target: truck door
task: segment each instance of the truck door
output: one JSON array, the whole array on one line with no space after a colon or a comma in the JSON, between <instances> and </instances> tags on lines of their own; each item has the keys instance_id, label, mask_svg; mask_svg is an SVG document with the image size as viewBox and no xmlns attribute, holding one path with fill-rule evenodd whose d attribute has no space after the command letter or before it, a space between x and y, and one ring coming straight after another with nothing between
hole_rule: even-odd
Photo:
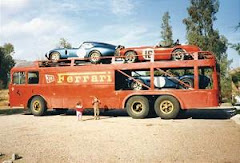
<instances>
[{"instance_id":1,"label":"truck door","mask_svg":"<svg viewBox=\"0 0 240 163\"><path fill-rule=\"evenodd\" d=\"M12 81L10 85L9 86L9 97L10 106L13 107L24 107L24 100L23 102L24 92L25 92L27 88L26 83L26 73L24 71L20 71L18 72L14 72L12 75Z\"/></svg>"},{"instance_id":2,"label":"truck door","mask_svg":"<svg viewBox=\"0 0 240 163\"><path fill-rule=\"evenodd\" d=\"M30 71L28 72L27 73L27 83L28 89L25 90L25 94L24 98L25 97L24 101L28 101L33 95L39 95L39 93L41 90L39 87L39 72L37 71Z\"/></svg>"}]
</instances>

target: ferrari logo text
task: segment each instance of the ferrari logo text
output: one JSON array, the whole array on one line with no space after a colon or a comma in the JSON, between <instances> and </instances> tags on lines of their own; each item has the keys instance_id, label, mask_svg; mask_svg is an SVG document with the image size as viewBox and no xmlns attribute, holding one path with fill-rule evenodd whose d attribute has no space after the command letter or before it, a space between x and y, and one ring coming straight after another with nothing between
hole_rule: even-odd
<instances>
[{"instance_id":1,"label":"ferrari logo text","mask_svg":"<svg viewBox=\"0 0 240 163\"><path fill-rule=\"evenodd\" d=\"M57 74L58 78L57 82L58 84L65 83L108 83L112 82L112 76L110 72L91 72L77 73L73 73L69 72L71 73L61 73Z\"/></svg>"}]
</instances>

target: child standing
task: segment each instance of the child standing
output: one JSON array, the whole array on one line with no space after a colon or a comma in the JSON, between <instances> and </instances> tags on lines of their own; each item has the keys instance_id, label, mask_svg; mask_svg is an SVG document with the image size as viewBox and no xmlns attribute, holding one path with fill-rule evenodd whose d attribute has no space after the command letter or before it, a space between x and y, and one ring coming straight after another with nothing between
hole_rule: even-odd
<instances>
[{"instance_id":1,"label":"child standing","mask_svg":"<svg viewBox=\"0 0 240 163\"><path fill-rule=\"evenodd\" d=\"M100 113L99 109L100 101L97 97L93 97L92 106L93 104L94 112L94 120L99 120L100 119L99 115Z\"/></svg>"},{"instance_id":2,"label":"child standing","mask_svg":"<svg viewBox=\"0 0 240 163\"><path fill-rule=\"evenodd\" d=\"M82 105L80 101L79 101L76 106L76 113L78 121L81 120L82 122L82 116L83 110L84 110Z\"/></svg>"}]
</instances>

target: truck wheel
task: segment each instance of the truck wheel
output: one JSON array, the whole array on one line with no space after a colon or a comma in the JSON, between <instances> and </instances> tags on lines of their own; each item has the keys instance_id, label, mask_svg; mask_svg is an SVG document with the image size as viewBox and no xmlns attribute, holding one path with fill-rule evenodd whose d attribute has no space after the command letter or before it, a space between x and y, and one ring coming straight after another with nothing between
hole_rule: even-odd
<instances>
[{"instance_id":1,"label":"truck wheel","mask_svg":"<svg viewBox=\"0 0 240 163\"><path fill-rule=\"evenodd\" d=\"M39 96L34 97L31 101L30 108L32 114L36 116L40 116L44 115L44 114L46 110L46 104L44 100L44 99Z\"/></svg>"},{"instance_id":2,"label":"truck wheel","mask_svg":"<svg viewBox=\"0 0 240 163\"><path fill-rule=\"evenodd\" d=\"M131 97L128 101L126 105L126 108L127 112L129 115L130 116L135 119L140 119L144 118L148 115L149 111L149 103L147 98L142 96L133 96L135 97Z\"/></svg>"},{"instance_id":3,"label":"truck wheel","mask_svg":"<svg viewBox=\"0 0 240 163\"><path fill-rule=\"evenodd\" d=\"M158 97L156 101L155 102L154 107L155 111L157 114L159 116L164 119L171 119L176 118L176 117L178 114L180 109L180 105L177 99L171 96L164 95L166 96L162 96Z\"/></svg>"}]
</instances>

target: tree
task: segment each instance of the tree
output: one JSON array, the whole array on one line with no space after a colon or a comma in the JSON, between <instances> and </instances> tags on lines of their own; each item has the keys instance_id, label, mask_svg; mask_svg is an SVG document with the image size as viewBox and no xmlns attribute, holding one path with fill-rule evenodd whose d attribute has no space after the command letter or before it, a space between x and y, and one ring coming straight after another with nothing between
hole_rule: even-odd
<instances>
[{"instance_id":1,"label":"tree","mask_svg":"<svg viewBox=\"0 0 240 163\"><path fill-rule=\"evenodd\" d=\"M183 22L186 26L188 43L199 46L202 50L211 51L214 53L217 59L218 63L217 67L219 68L221 79L220 84L221 82L221 89L222 97L230 99L231 82L231 78L228 74L229 68L231 61L227 61L227 53L226 53L228 41L224 36L219 34L219 31L213 28L213 24L216 19L215 15L218 11L219 7L219 0L191 0L191 5L187 8L189 17L184 19Z\"/></svg>"},{"instance_id":2,"label":"tree","mask_svg":"<svg viewBox=\"0 0 240 163\"><path fill-rule=\"evenodd\" d=\"M232 92L233 98L233 102L237 102L236 101L235 97L238 96L240 96L240 67L232 70L231 69L230 75L231 73L232 79L232 89L233 87Z\"/></svg>"},{"instance_id":3,"label":"tree","mask_svg":"<svg viewBox=\"0 0 240 163\"><path fill-rule=\"evenodd\" d=\"M0 45L0 88L6 88L8 84L10 71L11 69L15 64L15 63L12 57L14 50L14 46L12 44L8 43L6 43L2 48Z\"/></svg>"},{"instance_id":4,"label":"tree","mask_svg":"<svg viewBox=\"0 0 240 163\"><path fill-rule=\"evenodd\" d=\"M60 38L60 39L58 47L61 48L72 48L72 45L68 42L67 41L65 38Z\"/></svg>"},{"instance_id":5,"label":"tree","mask_svg":"<svg viewBox=\"0 0 240 163\"><path fill-rule=\"evenodd\" d=\"M162 23L161 27L162 29L161 33L161 37L163 41L165 44L166 45L171 45L173 44L172 35L172 28L169 23L170 17L169 12L165 12L162 18Z\"/></svg>"},{"instance_id":6,"label":"tree","mask_svg":"<svg viewBox=\"0 0 240 163\"><path fill-rule=\"evenodd\" d=\"M238 53L240 56L240 43L232 44L231 43L229 44L231 48L235 49ZM240 21L239 23L236 27L236 32L240 27Z\"/></svg>"},{"instance_id":7,"label":"tree","mask_svg":"<svg viewBox=\"0 0 240 163\"><path fill-rule=\"evenodd\" d=\"M240 43L235 43L237 44L230 44L231 46L231 48L235 49L238 53L240 56Z\"/></svg>"}]
</instances>

